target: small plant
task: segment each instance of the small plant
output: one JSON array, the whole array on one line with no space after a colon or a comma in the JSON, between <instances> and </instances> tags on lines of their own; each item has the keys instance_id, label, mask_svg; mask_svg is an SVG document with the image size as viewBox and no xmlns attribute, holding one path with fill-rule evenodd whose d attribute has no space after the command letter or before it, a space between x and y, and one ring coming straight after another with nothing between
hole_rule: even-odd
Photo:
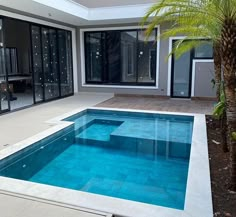
<instances>
[{"instance_id":1,"label":"small plant","mask_svg":"<svg viewBox=\"0 0 236 217\"><path fill-rule=\"evenodd\" d=\"M236 142L236 132L233 132L232 135L233 140L235 140Z\"/></svg>"},{"instance_id":2,"label":"small plant","mask_svg":"<svg viewBox=\"0 0 236 217\"><path fill-rule=\"evenodd\" d=\"M220 90L220 100L215 106L213 112L213 116L218 119L221 119L222 117L226 111L226 102L224 90L224 86L223 82L222 82Z\"/></svg>"}]
</instances>

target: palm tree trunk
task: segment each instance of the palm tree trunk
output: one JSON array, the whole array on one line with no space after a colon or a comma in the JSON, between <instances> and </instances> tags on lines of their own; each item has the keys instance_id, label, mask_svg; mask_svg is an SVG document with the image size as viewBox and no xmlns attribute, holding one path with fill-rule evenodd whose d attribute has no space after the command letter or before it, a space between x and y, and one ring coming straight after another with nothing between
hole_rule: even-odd
<instances>
[{"instance_id":1,"label":"palm tree trunk","mask_svg":"<svg viewBox=\"0 0 236 217\"><path fill-rule=\"evenodd\" d=\"M235 56L236 50L236 20L232 19L226 17L222 30L222 51L223 73L225 85L226 107L227 122L228 128L229 137L230 157L230 162L231 182L231 186L232 190L236 191L236 141L234 141L232 137L232 133L236 131L236 90L235 92L236 86L236 54Z\"/></svg>"},{"instance_id":2,"label":"palm tree trunk","mask_svg":"<svg viewBox=\"0 0 236 217\"><path fill-rule=\"evenodd\" d=\"M224 153L229 152L227 140L230 140L228 139L227 138L227 120L226 113L225 111L220 119L221 135L221 143L222 149Z\"/></svg>"},{"instance_id":3,"label":"palm tree trunk","mask_svg":"<svg viewBox=\"0 0 236 217\"><path fill-rule=\"evenodd\" d=\"M215 75L215 82L216 92L217 102L220 102L221 89L222 81L222 75L221 70L222 72L222 67L221 50L220 41L218 41L214 43L213 48L214 63ZM223 152L225 152L225 153L229 151L228 149L227 136L227 128L226 123L227 125L226 118L226 112L224 112L222 116L219 121L220 121L221 133L221 143Z\"/></svg>"},{"instance_id":4,"label":"palm tree trunk","mask_svg":"<svg viewBox=\"0 0 236 217\"><path fill-rule=\"evenodd\" d=\"M220 44L221 43L217 42L215 44L214 42L213 51L214 60L215 76L215 84L216 90L217 102L221 101L220 100L220 91L221 79L222 81L221 76L221 49Z\"/></svg>"}]
</instances>

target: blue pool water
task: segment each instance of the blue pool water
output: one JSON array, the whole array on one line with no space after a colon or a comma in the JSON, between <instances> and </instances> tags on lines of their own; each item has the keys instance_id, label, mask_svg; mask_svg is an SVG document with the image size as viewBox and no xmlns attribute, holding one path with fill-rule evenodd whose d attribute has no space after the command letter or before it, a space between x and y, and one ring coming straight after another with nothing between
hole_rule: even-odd
<instances>
[{"instance_id":1,"label":"blue pool water","mask_svg":"<svg viewBox=\"0 0 236 217\"><path fill-rule=\"evenodd\" d=\"M180 209L184 209L185 196L188 172L193 122L193 117L139 113L105 111L99 110L86 110L86 111L71 117L66 120L73 121L74 125L63 130L37 143L18 153L0 161L0 175L8 177L67 188L140 202Z\"/></svg>"}]
</instances>

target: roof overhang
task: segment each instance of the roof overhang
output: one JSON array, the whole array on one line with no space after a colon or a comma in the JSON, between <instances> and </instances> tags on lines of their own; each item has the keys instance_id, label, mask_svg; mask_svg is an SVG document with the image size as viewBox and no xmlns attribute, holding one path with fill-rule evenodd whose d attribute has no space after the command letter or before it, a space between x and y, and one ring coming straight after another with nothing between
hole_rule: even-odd
<instances>
[{"instance_id":1,"label":"roof overhang","mask_svg":"<svg viewBox=\"0 0 236 217\"><path fill-rule=\"evenodd\" d=\"M58 1L52 0L32 0L36 2L47 6L67 13L80 18L84 19L88 21L95 21L121 19L140 18L144 16L148 9L152 4L146 4L128 5L122 6L106 7L92 8L88 8L71 0L56 0Z\"/></svg>"},{"instance_id":2,"label":"roof overhang","mask_svg":"<svg viewBox=\"0 0 236 217\"><path fill-rule=\"evenodd\" d=\"M141 0L136 1L139 3L134 3L134 0L127 2L133 2L133 4L127 5L129 3L125 2L126 5L118 6L117 5L108 7L87 7L76 2L72 0L31 0L0 0L0 9L23 15L30 16L37 18L42 18L48 20L53 20L61 23L68 24L75 26L98 25L112 24L133 23L139 23L147 11L150 6L152 6L152 3L140 4ZM95 1L93 0L87 0L90 1ZM152 2L153 0L147 1ZM94 2L91 3L95 4Z\"/></svg>"}]
</instances>

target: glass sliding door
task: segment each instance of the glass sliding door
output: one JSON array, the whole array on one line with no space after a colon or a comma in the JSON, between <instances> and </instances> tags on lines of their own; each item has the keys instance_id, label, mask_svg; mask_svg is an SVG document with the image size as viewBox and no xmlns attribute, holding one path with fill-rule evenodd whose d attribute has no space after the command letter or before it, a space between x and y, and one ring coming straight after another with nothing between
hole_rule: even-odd
<instances>
[{"instance_id":1,"label":"glass sliding door","mask_svg":"<svg viewBox=\"0 0 236 217\"><path fill-rule=\"evenodd\" d=\"M153 31L147 41L146 39L145 32L139 29L138 34L138 82L141 83L155 83L156 77L156 54L157 50L156 43L156 31Z\"/></svg>"},{"instance_id":2,"label":"glass sliding door","mask_svg":"<svg viewBox=\"0 0 236 217\"><path fill-rule=\"evenodd\" d=\"M19 20L7 18L4 18L4 28L5 56L6 66L8 77L8 83L10 90L9 95L10 93L10 109L13 110L19 109L28 106L32 105L34 102L32 70L31 59L32 58L31 51L32 44L31 41L31 37L30 24L27 22Z\"/></svg>"},{"instance_id":3,"label":"glass sliding door","mask_svg":"<svg viewBox=\"0 0 236 217\"><path fill-rule=\"evenodd\" d=\"M45 100L48 100L59 97L59 93L58 64L57 40L56 30L52 29L44 28L42 28L42 46L43 62L44 78L44 82Z\"/></svg>"},{"instance_id":4,"label":"glass sliding door","mask_svg":"<svg viewBox=\"0 0 236 217\"><path fill-rule=\"evenodd\" d=\"M6 18L0 19L0 113L5 112L10 110L14 110L34 104L72 95L73 93L73 78L72 45L72 35L70 31L39 25L41 24L32 24L28 22L4 17ZM104 36L101 40L105 40Z\"/></svg>"},{"instance_id":5,"label":"glass sliding door","mask_svg":"<svg viewBox=\"0 0 236 217\"><path fill-rule=\"evenodd\" d=\"M9 86L8 82L6 66L5 53L5 49L3 35L3 22L1 18L0 21L0 113L2 113L8 111L9 111L9 91L11 91L12 87L13 86Z\"/></svg>"},{"instance_id":6,"label":"glass sliding door","mask_svg":"<svg viewBox=\"0 0 236 217\"><path fill-rule=\"evenodd\" d=\"M191 76L192 60L192 56L191 51L187 51L189 52L184 53L181 57L177 59L173 54L172 59L172 70L171 89L171 97L186 98L190 98L191 96Z\"/></svg>"},{"instance_id":7,"label":"glass sliding door","mask_svg":"<svg viewBox=\"0 0 236 217\"><path fill-rule=\"evenodd\" d=\"M72 67L72 52L71 54L72 48L71 33L67 31L63 30L58 30L58 48L60 76L60 86L61 96L65 96L69 95L73 93L73 79L72 74L73 76Z\"/></svg>"},{"instance_id":8,"label":"glass sliding door","mask_svg":"<svg viewBox=\"0 0 236 217\"><path fill-rule=\"evenodd\" d=\"M44 100L44 76L42 62L42 57L41 38L41 31L39 26L33 26L31 27L31 31L32 51L32 58L33 62L32 69L33 67L34 92L34 96L35 102L40 102Z\"/></svg>"},{"instance_id":9,"label":"glass sliding door","mask_svg":"<svg viewBox=\"0 0 236 217\"><path fill-rule=\"evenodd\" d=\"M56 99L61 97L68 96L73 94L73 75L72 52L72 43L71 32L64 30L47 27L32 25L31 29L32 33L32 42L33 64L33 68L35 91L35 96L36 102L40 102L38 99L42 101L46 101Z\"/></svg>"},{"instance_id":10,"label":"glass sliding door","mask_svg":"<svg viewBox=\"0 0 236 217\"><path fill-rule=\"evenodd\" d=\"M55 98L57 98L60 96L59 91L59 69L58 56L57 37L57 33L55 29L49 29L49 43L48 45L46 40L46 46L48 46L49 56L49 58L47 62L46 60L46 65L49 60L49 72L44 74L45 78L45 99L47 100Z\"/></svg>"}]
</instances>

